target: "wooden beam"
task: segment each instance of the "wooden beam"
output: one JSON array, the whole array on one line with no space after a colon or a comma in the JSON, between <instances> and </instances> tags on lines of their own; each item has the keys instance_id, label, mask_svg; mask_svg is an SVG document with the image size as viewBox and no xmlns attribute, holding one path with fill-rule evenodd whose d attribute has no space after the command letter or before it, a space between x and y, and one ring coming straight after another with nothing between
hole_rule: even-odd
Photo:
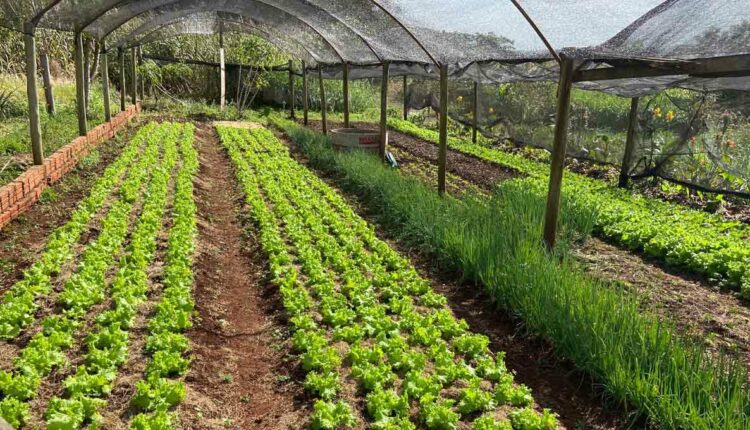
<instances>
[{"instance_id":1,"label":"wooden beam","mask_svg":"<svg viewBox=\"0 0 750 430\"><path fill-rule=\"evenodd\" d=\"M387 122L387 108L388 104L387 97L388 93L389 75L390 63L386 61L382 63L381 101L380 122L380 131L379 154L382 161L385 161L388 137Z\"/></svg>"},{"instance_id":2,"label":"wooden beam","mask_svg":"<svg viewBox=\"0 0 750 430\"><path fill-rule=\"evenodd\" d=\"M126 78L125 57L123 48L118 47L118 55L120 70L120 110L124 111L126 107Z\"/></svg>"},{"instance_id":3,"label":"wooden beam","mask_svg":"<svg viewBox=\"0 0 750 430\"><path fill-rule=\"evenodd\" d=\"M350 128L350 102L349 79L349 64L344 61L343 68L343 104L344 124L344 128Z\"/></svg>"},{"instance_id":4,"label":"wooden beam","mask_svg":"<svg viewBox=\"0 0 750 430\"><path fill-rule=\"evenodd\" d=\"M408 82L408 76L404 74L403 79L403 118L405 121L408 120L408 100L407 96Z\"/></svg>"},{"instance_id":5,"label":"wooden beam","mask_svg":"<svg viewBox=\"0 0 750 430\"><path fill-rule=\"evenodd\" d=\"M131 100L133 105L137 104L137 84L138 80L137 75L137 67L136 52L135 48L131 48Z\"/></svg>"},{"instance_id":6,"label":"wooden beam","mask_svg":"<svg viewBox=\"0 0 750 430\"><path fill-rule=\"evenodd\" d=\"M557 230L557 225L560 208L562 181L566 151L567 137L569 124L570 102L574 64L572 59L564 57L560 66L561 70L558 89L558 99L552 158L544 228L544 242L551 249L555 245Z\"/></svg>"},{"instance_id":7,"label":"wooden beam","mask_svg":"<svg viewBox=\"0 0 750 430\"><path fill-rule=\"evenodd\" d=\"M85 136L87 133L87 123L85 101L85 91L84 82L87 78L85 76L83 53L83 39L80 32L75 34L75 66L76 88L76 98L78 121L78 130L80 136Z\"/></svg>"},{"instance_id":8,"label":"wooden beam","mask_svg":"<svg viewBox=\"0 0 750 430\"><path fill-rule=\"evenodd\" d=\"M289 60L288 67L289 67L288 76L289 96L288 103L289 101L290 118L295 120L295 99L294 82L293 65L292 60Z\"/></svg>"},{"instance_id":9,"label":"wooden beam","mask_svg":"<svg viewBox=\"0 0 750 430\"><path fill-rule=\"evenodd\" d=\"M446 189L446 175L447 153L447 135L448 113L448 70L447 65L441 65L440 70L440 107L439 130L439 142L438 165L438 193L444 196Z\"/></svg>"},{"instance_id":10,"label":"wooden beam","mask_svg":"<svg viewBox=\"0 0 750 430\"><path fill-rule=\"evenodd\" d=\"M479 91L478 84L476 81L473 86L473 115L472 138L472 142L476 144L478 139L479 105Z\"/></svg>"},{"instance_id":11,"label":"wooden beam","mask_svg":"<svg viewBox=\"0 0 750 430\"><path fill-rule=\"evenodd\" d=\"M750 76L750 55L738 55L694 60L683 60L675 61L652 59L603 59L598 61L613 65L609 67L593 69L579 70L574 73L574 82L582 82L650 77L682 75L689 75L695 77L727 77Z\"/></svg>"},{"instance_id":12,"label":"wooden beam","mask_svg":"<svg viewBox=\"0 0 750 430\"><path fill-rule=\"evenodd\" d=\"M103 105L104 109L105 121L111 121L110 96L109 87L109 81L108 58L104 41L102 41L100 47L101 76L102 84Z\"/></svg>"},{"instance_id":13,"label":"wooden beam","mask_svg":"<svg viewBox=\"0 0 750 430\"><path fill-rule=\"evenodd\" d=\"M37 76L35 28L31 23L27 23L24 27L24 43L26 58L26 70L27 92L30 132L33 160L35 165L39 165L43 164L43 151L38 101L37 82Z\"/></svg>"},{"instance_id":14,"label":"wooden beam","mask_svg":"<svg viewBox=\"0 0 750 430\"><path fill-rule=\"evenodd\" d=\"M308 78L306 64L303 60L302 62L302 68L303 90L303 122L306 127L309 123L309 97Z\"/></svg>"},{"instance_id":15,"label":"wooden beam","mask_svg":"<svg viewBox=\"0 0 750 430\"><path fill-rule=\"evenodd\" d=\"M46 107L47 113L51 116L55 115L56 111L53 89L49 64L49 57L46 51L41 54L41 63L42 71L43 83L45 94Z\"/></svg>"},{"instance_id":16,"label":"wooden beam","mask_svg":"<svg viewBox=\"0 0 750 430\"><path fill-rule=\"evenodd\" d=\"M327 135L327 110L326 95L321 65L318 65L318 72L320 91L321 108L322 126L322 131L324 135Z\"/></svg>"},{"instance_id":17,"label":"wooden beam","mask_svg":"<svg viewBox=\"0 0 750 430\"><path fill-rule=\"evenodd\" d=\"M625 149L618 183L619 187L623 188L627 187L629 178L630 166L635 147L637 122L638 118L638 113L639 97L631 98L631 106L629 114L627 135Z\"/></svg>"}]
</instances>

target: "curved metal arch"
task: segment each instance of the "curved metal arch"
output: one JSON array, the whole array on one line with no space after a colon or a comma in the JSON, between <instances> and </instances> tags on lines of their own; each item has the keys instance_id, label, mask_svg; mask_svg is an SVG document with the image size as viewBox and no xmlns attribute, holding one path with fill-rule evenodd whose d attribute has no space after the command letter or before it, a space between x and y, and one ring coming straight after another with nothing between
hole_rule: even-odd
<instances>
[{"instance_id":1,"label":"curved metal arch","mask_svg":"<svg viewBox=\"0 0 750 430\"><path fill-rule=\"evenodd\" d=\"M48 12L58 4L64 0L54 0L46 6L41 10L33 17L28 22L35 26L43 19L47 12Z\"/></svg>"},{"instance_id":2,"label":"curved metal arch","mask_svg":"<svg viewBox=\"0 0 750 430\"><path fill-rule=\"evenodd\" d=\"M310 3L305 3L306 7L313 8L329 17L333 20L340 24L359 38L375 57L378 61L382 63L383 59L379 53L374 48L370 42L356 29L327 10ZM122 5L132 3L133 0L119 0L116 4L109 8L98 13L82 24L80 28L83 31L92 24L98 20L111 10ZM166 6L180 2L182 0L173 0L160 6ZM270 7L274 7L263 0L255 0ZM298 17L298 15L283 8L283 10L293 16ZM134 15L134 16L125 21L122 25L139 15ZM57 0L58 2L63 0Z\"/></svg>"},{"instance_id":3,"label":"curved metal arch","mask_svg":"<svg viewBox=\"0 0 750 430\"><path fill-rule=\"evenodd\" d=\"M257 27L255 27L245 22L237 20L231 20L222 18L218 18L219 21L237 25L241 27L245 28L251 32L255 32L259 33L271 43L278 46L279 44L270 39L277 39L291 45L296 46L306 53L313 62L319 63L317 56L300 42L292 38L285 38L275 35ZM131 43L125 46L121 43L116 44L117 47L130 48L146 44L142 41L157 32L171 25L173 25L180 19L179 17L174 20L166 23L161 24L145 33L133 39L138 41L135 43ZM281 49L288 50L283 47L280 46Z\"/></svg>"},{"instance_id":4,"label":"curved metal arch","mask_svg":"<svg viewBox=\"0 0 750 430\"><path fill-rule=\"evenodd\" d=\"M424 45L408 27L400 20L393 14L383 6L376 0L369 0L391 18L395 23L401 27L426 54L430 59L436 66L440 67L441 63L436 60L435 58Z\"/></svg>"},{"instance_id":5,"label":"curved metal arch","mask_svg":"<svg viewBox=\"0 0 750 430\"><path fill-rule=\"evenodd\" d=\"M336 55L342 63L345 62L344 58L340 51L317 29L306 21L295 15L289 13L273 5L271 5L261 0L251 0L254 2L262 4L277 11L286 16L300 23L305 27L312 31L321 38L324 42ZM151 9L132 16L107 32L102 38L103 39L107 37L112 33L124 25L142 15L155 10L156 9ZM162 5L159 9L177 5L184 0L180 0ZM206 12L217 11L222 11L218 9L212 10L205 10ZM234 12L226 10L222 12L226 12L232 13ZM197 11L193 11L195 14Z\"/></svg>"}]
</instances>

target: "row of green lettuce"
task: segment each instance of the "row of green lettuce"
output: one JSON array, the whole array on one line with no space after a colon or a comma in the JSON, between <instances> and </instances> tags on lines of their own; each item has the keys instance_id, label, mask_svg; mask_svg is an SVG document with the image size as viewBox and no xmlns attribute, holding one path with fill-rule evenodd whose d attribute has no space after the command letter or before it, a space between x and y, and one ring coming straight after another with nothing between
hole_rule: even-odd
<instances>
[{"instance_id":1,"label":"row of green lettuce","mask_svg":"<svg viewBox=\"0 0 750 430\"><path fill-rule=\"evenodd\" d=\"M351 209L344 199L313 174L290 157L288 150L270 131L264 129L248 130L219 127L219 134L232 159L260 234L261 246L268 255L275 284L279 287L294 333L292 340L306 374L305 388L316 400L311 421L312 429L337 429L363 425L379 430L442 429L471 428L477 430L550 430L557 427L555 416L549 411L538 412L530 407L533 400L529 388L514 383L513 375L505 367L502 354L495 355L489 349L487 336L470 333L465 321L455 319L446 305L446 298L433 291L408 262L375 236L372 228ZM358 386L357 400L341 396L350 374ZM368 423L361 423L352 410L361 397Z\"/></svg>"},{"instance_id":2,"label":"row of green lettuce","mask_svg":"<svg viewBox=\"0 0 750 430\"><path fill-rule=\"evenodd\" d=\"M740 290L745 297L750 297L750 226L737 221L727 220L720 216L651 198L609 185L601 181L567 171L564 176L563 193L580 208L595 208L595 231L606 238L674 266L685 268L705 276L721 285ZM515 180L530 192L538 196L546 194L549 174L549 165L527 159L522 156L450 136L448 146L452 149L517 170L527 177ZM438 133L397 118L389 118L388 123L391 128L435 144L440 141Z\"/></svg>"},{"instance_id":3,"label":"row of green lettuce","mask_svg":"<svg viewBox=\"0 0 750 430\"><path fill-rule=\"evenodd\" d=\"M727 357L711 358L702 346L680 337L671 325L652 315L642 313L636 299L586 276L570 257L563 245L552 255L540 246L541 226L545 207L543 195L529 194L527 184L511 180L500 185L491 200L441 198L417 179L406 177L364 154L343 154L332 151L327 138L276 115L270 115L270 122L284 131L306 154L314 166L336 177L340 186L358 196L363 204L407 243L434 251L446 265L462 272L466 279L476 282L501 306L523 321L527 329L548 339L558 352L597 380L612 399L626 407L633 407L661 428L689 428L693 429L746 428L750 425L750 393L746 389L747 375L742 365ZM562 244L570 243L576 233L592 229L594 214L567 192L564 200L562 218Z\"/></svg>"}]
</instances>

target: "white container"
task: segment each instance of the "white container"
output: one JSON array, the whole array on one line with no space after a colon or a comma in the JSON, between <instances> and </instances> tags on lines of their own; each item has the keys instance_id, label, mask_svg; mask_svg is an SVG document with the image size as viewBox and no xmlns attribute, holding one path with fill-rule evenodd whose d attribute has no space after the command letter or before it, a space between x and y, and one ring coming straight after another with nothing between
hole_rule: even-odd
<instances>
[{"instance_id":1,"label":"white container","mask_svg":"<svg viewBox=\"0 0 750 430\"><path fill-rule=\"evenodd\" d=\"M345 151L358 149L377 153L380 145L380 135L379 131L368 130L353 128L341 128L331 130L329 134L331 138L334 149ZM386 138L387 141L387 133Z\"/></svg>"}]
</instances>

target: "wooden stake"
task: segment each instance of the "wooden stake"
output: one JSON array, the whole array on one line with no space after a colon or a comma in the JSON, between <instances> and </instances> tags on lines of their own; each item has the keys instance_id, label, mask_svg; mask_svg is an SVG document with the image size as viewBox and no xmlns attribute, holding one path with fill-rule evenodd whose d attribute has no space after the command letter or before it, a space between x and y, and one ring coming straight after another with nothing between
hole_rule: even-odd
<instances>
[{"instance_id":1,"label":"wooden stake","mask_svg":"<svg viewBox=\"0 0 750 430\"><path fill-rule=\"evenodd\" d=\"M407 96L408 82L408 78L405 74L403 77L403 118L405 121L408 120L408 100Z\"/></svg>"},{"instance_id":2,"label":"wooden stake","mask_svg":"<svg viewBox=\"0 0 750 430\"><path fill-rule=\"evenodd\" d=\"M343 102L344 124L344 128L350 128L350 104L349 81L349 65L345 62L343 66Z\"/></svg>"},{"instance_id":3,"label":"wooden stake","mask_svg":"<svg viewBox=\"0 0 750 430\"><path fill-rule=\"evenodd\" d=\"M41 62L43 82L45 94L46 106L47 113L52 116L56 111L51 77L49 63L49 59L48 54L46 51L41 54Z\"/></svg>"},{"instance_id":4,"label":"wooden stake","mask_svg":"<svg viewBox=\"0 0 750 430\"><path fill-rule=\"evenodd\" d=\"M37 81L36 47L35 40L35 28L33 24L29 23L24 25L24 42L26 58L26 71L27 91L31 144L34 164L39 165L43 164L43 151L38 102Z\"/></svg>"},{"instance_id":5,"label":"wooden stake","mask_svg":"<svg viewBox=\"0 0 750 430\"><path fill-rule=\"evenodd\" d=\"M478 102L479 92L478 84L479 83L475 82L473 88L473 119L472 142L476 144L478 139L479 105L479 100Z\"/></svg>"},{"instance_id":6,"label":"wooden stake","mask_svg":"<svg viewBox=\"0 0 750 430\"><path fill-rule=\"evenodd\" d=\"M309 122L309 97L308 80L306 64L303 60L302 64L303 84L303 122L306 127Z\"/></svg>"},{"instance_id":7,"label":"wooden stake","mask_svg":"<svg viewBox=\"0 0 750 430\"><path fill-rule=\"evenodd\" d=\"M387 113L388 99L387 101L389 78L389 73L390 63L386 61L382 63L381 101L380 127L379 155L382 161L385 161L386 153L386 148L388 143L387 118Z\"/></svg>"},{"instance_id":8,"label":"wooden stake","mask_svg":"<svg viewBox=\"0 0 750 430\"><path fill-rule=\"evenodd\" d=\"M109 88L108 63L108 58L105 45L103 40L100 45L100 56L101 70L102 90L105 120L107 122L111 121L110 98Z\"/></svg>"},{"instance_id":9,"label":"wooden stake","mask_svg":"<svg viewBox=\"0 0 750 430\"><path fill-rule=\"evenodd\" d=\"M629 179L630 166L635 147L637 121L638 117L638 111L639 97L631 98L631 106L630 110L625 150L620 173L618 186L622 188L627 187Z\"/></svg>"},{"instance_id":10,"label":"wooden stake","mask_svg":"<svg viewBox=\"0 0 750 430\"><path fill-rule=\"evenodd\" d=\"M84 82L87 78L85 76L83 53L83 39L80 32L75 34L75 64L76 86L76 97L79 135L84 137L87 133L87 123L85 101L85 86Z\"/></svg>"},{"instance_id":11,"label":"wooden stake","mask_svg":"<svg viewBox=\"0 0 750 430\"><path fill-rule=\"evenodd\" d=\"M327 109L326 96L323 77L322 72L322 65L318 65L318 70L320 90L321 107L322 127L323 135L327 135Z\"/></svg>"},{"instance_id":12,"label":"wooden stake","mask_svg":"<svg viewBox=\"0 0 750 430\"><path fill-rule=\"evenodd\" d=\"M446 192L446 174L447 152L447 131L448 109L448 70L447 65L440 65L440 107L439 130L439 142L438 165L438 191L441 196Z\"/></svg>"},{"instance_id":13,"label":"wooden stake","mask_svg":"<svg viewBox=\"0 0 750 430\"><path fill-rule=\"evenodd\" d=\"M294 86L293 63L290 59L288 63L289 73L289 98L288 103L289 101L290 117L291 119L295 119L295 101Z\"/></svg>"},{"instance_id":14,"label":"wooden stake","mask_svg":"<svg viewBox=\"0 0 750 430\"><path fill-rule=\"evenodd\" d=\"M125 112L126 106L126 77L125 58L124 51L122 47L118 47L118 56L120 67L120 110Z\"/></svg>"},{"instance_id":15,"label":"wooden stake","mask_svg":"<svg viewBox=\"0 0 750 430\"><path fill-rule=\"evenodd\" d=\"M136 48L131 48L131 96L132 104L135 105L137 104L137 90L138 86L137 69Z\"/></svg>"},{"instance_id":16,"label":"wooden stake","mask_svg":"<svg viewBox=\"0 0 750 430\"><path fill-rule=\"evenodd\" d=\"M556 240L557 224L559 215L561 198L561 191L568 131L573 71L573 60L564 57L560 66L561 71L558 90L558 100L550 176L544 227L544 242L550 249L554 247Z\"/></svg>"}]
</instances>

